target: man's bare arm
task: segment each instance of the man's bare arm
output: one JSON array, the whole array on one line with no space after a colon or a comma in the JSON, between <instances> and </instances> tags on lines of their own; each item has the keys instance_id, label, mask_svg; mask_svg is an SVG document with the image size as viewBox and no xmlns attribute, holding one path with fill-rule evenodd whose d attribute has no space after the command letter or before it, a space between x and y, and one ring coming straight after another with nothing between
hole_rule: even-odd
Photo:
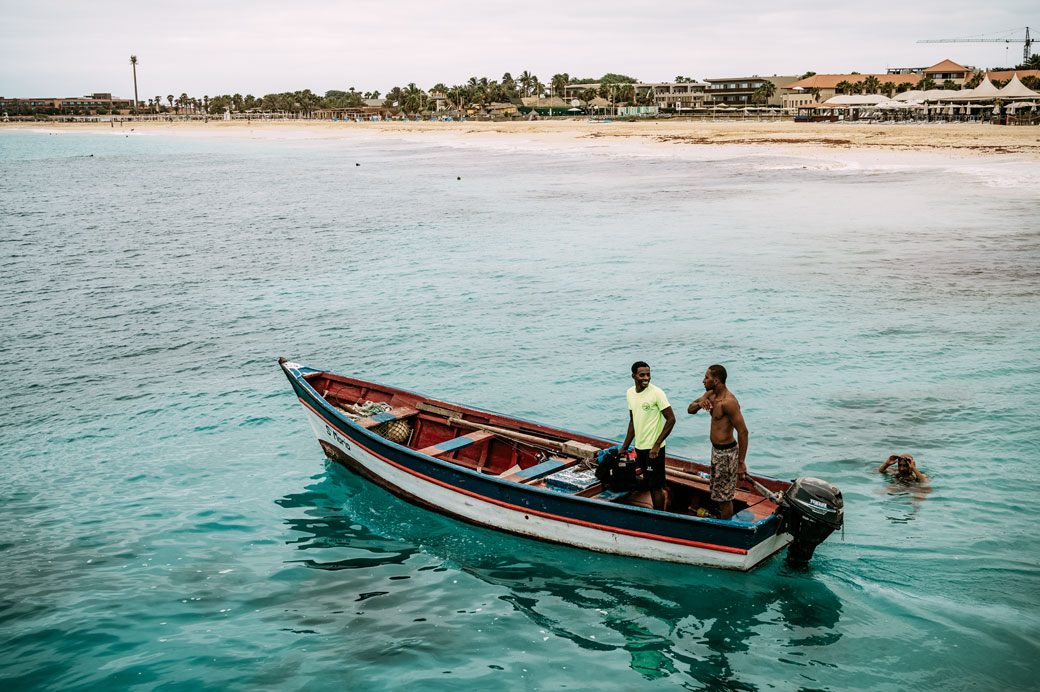
<instances>
[{"instance_id":1,"label":"man's bare arm","mask_svg":"<svg viewBox=\"0 0 1040 692\"><path fill-rule=\"evenodd\" d=\"M661 412L665 420L662 430L658 438L652 448L650 454L652 458L656 458L660 451L661 446L666 438L674 427L676 421L674 413L670 406Z\"/></svg>"},{"instance_id":2,"label":"man's bare arm","mask_svg":"<svg viewBox=\"0 0 1040 692\"><path fill-rule=\"evenodd\" d=\"M711 401L707 394L706 394L691 402L688 408L688 413L692 415L697 413L700 410L704 410L710 412L712 407Z\"/></svg>"},{"instance_id":3,"label":"man's bare arm","mask_svg":"<svg viewBox=\"0 0 1040 692\"><path fill-rule=\"evenodd\" d=\"M876 473L886 473L890 467L898 462L898 456L892 455L877 469Z\"/></svg>"},{"instance_id":4,"label":"man's bare arm","mask_svg":"<svg viewBox=\"0 0 1040 692\"><path fill-rule=\"evenodd\" d=\"M742 477L747 474L746 465L746 456L749 445L749 432L746 426L739 404L734 399L725 405L723 411L724 415L728 414L730 421L737 434L738 442L738 474Z\"/></svg>"},{"instance_id":5,"label":"man's bare arm","mask_svg":"<svg viewBox=\"0 0 1040 692\"><path fill-rule=\"evenodd\" d=\"M909 462L910 468L913 474L917 481L923 483L927 481L929 477L918 469L917 469L915 461L909 456L910 461Z\"/></svg>"}]
</instances>

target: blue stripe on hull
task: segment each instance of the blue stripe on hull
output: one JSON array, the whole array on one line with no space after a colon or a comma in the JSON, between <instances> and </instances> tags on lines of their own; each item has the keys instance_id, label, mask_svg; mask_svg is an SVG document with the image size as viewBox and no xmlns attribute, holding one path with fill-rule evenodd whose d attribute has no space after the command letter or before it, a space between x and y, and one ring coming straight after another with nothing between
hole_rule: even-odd
<instances>
[{"instance_id":1,"label":"blue stripe on hull","mask_svg":"<svg viewBox=\"0 0 1040 692\"><path fill-rule=\"evenodd\" d=\"M728 525L714 520L676 515L643 508L631 507L571 496L503 480L422 455L387 440L344 419L303 380L289 377L294 389L299 397L322 415L340 434L359 446L412 472L489 499L536 512L626 531L747 550L774 535L779 523L778 517L774 516L749 526Z\"/></svg>"}]
</instances>

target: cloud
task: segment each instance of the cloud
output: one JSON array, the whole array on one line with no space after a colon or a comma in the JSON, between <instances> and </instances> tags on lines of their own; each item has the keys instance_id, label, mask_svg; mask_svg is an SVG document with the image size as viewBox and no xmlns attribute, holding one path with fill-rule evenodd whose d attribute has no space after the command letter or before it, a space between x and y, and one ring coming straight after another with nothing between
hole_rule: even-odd
<instances>
[{"instance_id":1,"label":"cloud","mask_svg":"<svg viewBox=\"0 0 1040 692\"><path fill-rule=\"evenodd\" d=\"M473 75L499 79L504 72L532 71L545 81L558 71L591 78L612 70L647 80L666 80L680 74L699 78L759 74L799 74L805 72L883 71L887 66L923 66L947 58L983 66L1021 59L1021 44L916 44L917 39L954 37L983 28L1024 26L1033 5L1014 0L995 7L955 1L910 3L882 0L869 6L846 7L816 0L783 6L758 0L732 5L664 0L646 6L629 2L572 0L561 13L558 1L532 0L522 3L341 0L185 2L145 3L48 1L8 5L0 19L0 93L9 96L65 96L96 91L132 94L129 54L139 56L138 78L142 94L264 93L309 88L317 92L349 88L386 90L395 85L463 82Z\"/></svg>"}]
</instances>

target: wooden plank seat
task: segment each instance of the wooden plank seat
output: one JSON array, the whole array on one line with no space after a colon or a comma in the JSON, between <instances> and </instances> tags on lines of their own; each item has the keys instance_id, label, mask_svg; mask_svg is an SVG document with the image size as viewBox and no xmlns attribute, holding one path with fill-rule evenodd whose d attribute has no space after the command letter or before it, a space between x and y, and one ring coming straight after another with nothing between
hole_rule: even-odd
<instances>
[{"instance_id":1,"label":"wooden plank seat","mask_svg":"<svg viewBox=\"0 0 1040 692\"><path fill-rule=\"evenodd\" d=\"M546 461L526 469L522 469L509 475L503 477L503 479L523 483L529 483L575 465L579 462L575 459L563 459L554 457Z\"/></svg>"},{"instance_id":2,"label":"wooden plank seat","mask_svg":"<svg viewBox=\"0 0 1040 692\"><path fill-rule=\"evenodd\" d=\"M450 453L473 445L487 440L494 437L492 433L481 431L475 431L465 435L447 440L417 451L421 454L436 457L444 456Z\"/></svg>"},{"instance_id":3,"label":"wooden plank seat","mask_svg":"<svg viewBox=\"0 0 1040 692\"><path fill-rule=\"evenodd\" d=\"M362 427L368 429L390 421L408 418L416 415L420 412L414 408L400 406L389 412L375 414L366 418L360 419L356 422Z\"/></svg>"}]
</instances>

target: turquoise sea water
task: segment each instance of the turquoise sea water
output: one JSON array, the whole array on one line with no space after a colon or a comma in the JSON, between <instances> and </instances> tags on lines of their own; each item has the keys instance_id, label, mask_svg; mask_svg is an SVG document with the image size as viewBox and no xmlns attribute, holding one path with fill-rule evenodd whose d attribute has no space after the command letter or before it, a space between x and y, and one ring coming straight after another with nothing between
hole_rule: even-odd
<instances>
[{"instance_id":1,"label":"turquoise sea water","mask_svg":"<svg viewBox=\"0 0 1040 692\"><path fill-rule=\"evenodd\" d=\"M1040 656L1040 537L1031 508L1040 488L1037 412L1040 408L1040 197L1035 164L999 159L954 161L894 154L856 159L705 148L645 152L605 147L491 146L391 139L263 140L0 132L0 369L5 413L0 420L0 687L13 690L665 690L885 690L1036 689ZM678 411L697 395L706 365L725 363L751 429L750 469L779 477L819 475L844 491L847 529L820 547L809 571L793 571L776 558L748 575L620 558L503 536L413 508L325 460L275 360L280 357L607 437L623 435L628 365L644 358ZM894 452L913 454L932 479L930 494L893 486L871 471ZM681 413L668 449L702 459L707 452L707 421Z\"/></svg>"}]
</instances>

